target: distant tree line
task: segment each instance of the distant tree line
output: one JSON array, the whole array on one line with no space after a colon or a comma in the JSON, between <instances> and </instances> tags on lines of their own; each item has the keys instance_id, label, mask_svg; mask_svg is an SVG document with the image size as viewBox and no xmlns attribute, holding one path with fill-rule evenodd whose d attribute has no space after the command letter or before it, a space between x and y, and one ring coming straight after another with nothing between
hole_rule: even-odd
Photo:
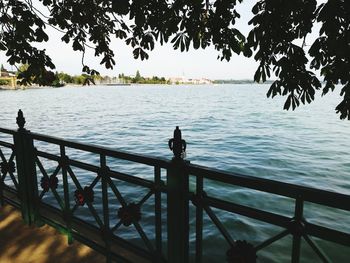
<instances>
[{"instance_id":1,"label":"distant tree line","mask_svg":"<svg viewBox=\"0 0 350 263\"><path fill-rule=\"evenodd\" d=\"M6 86L11 84L10 80L4 79L0 79L0 86Z\"/></svg>"},{"instance_id":2,"label":"distant tree line","mask_svg":"<svg viewBox=\"0 0 350 263\"><path fill-rule=\"evenodd\" d=\"M75 75L71 75L67 73L63 72L46 72L44 73L48 76L45 77L46 81L45 85L49 86L58 87L64 86L65 84L86 85L94 84L97 79L99 80L109 78L108 76L103 76L99 75L93 76L93 77L87 74ZM16 72L17 78L20 74L24 74L29 66L27 65L29 64L21 64L17 69L17 74ZM30 82L36 83L34 79Z\"/></svg>"},{"instance_id":3,"label":"distant tree line","mask_svg":"<svg viewBox=\"0 0 350 263\"><path fill-rule=\"evenodd\" d=\"M151 84L170 84L170 81L162 77L154 76L150 78L141 76L140 72L137 70L135 77L125 75L124 73L118 75L118 77L114 77L98 75L94 75L92 76L87 74L75 75L71 75L67 73L63 72L58 72L54 73L52 72L48 72L49 76L46 77L47 81L46 85L48 86L59 87L63 86L67 84L80 85L88 85L98 83L96 84L123 83ZM23 72L27 71L28 66L27 64L23 64L18 67L17 76ZM8 85L8 81L4 81L4 83L0 82L0 85Z\"/></svg>"},{"instance_id":4,"label":"distant tree line","mask_svg":"<svg viewBox=\"0 0 350 263\"><path fill-rule=\"evenodd\" d=\"M98 75L91 76L86 74L72 76L64 72L56 73L55 83L66 84L73 84L80 85L93 84L98 83L96 84L119 83L126 83L149 84L170 84L169 80L167 80L163 77L154 76L150 78L141 76L140 72L137 70L135 77L125 75L124 73L119 74L118 77L114 77Z\"/></svg>"},{"instance_id":5,"label":"distant tree line","mask_svg":"<svg viewBox=\"0 0 350 263\"><path fill-rule=\"evenodd\" d=\"M107 77L99 76L101 75L92 77L86 74L76 75L70 75L67 73L63 72L57 73L56 71L54 84L56 84L58 83L62 85L69 84L81 85L85 85L94 84L96 79L102 79Z\"/></svg>"},{"instance_id":6,"label":"distant tree line","mask_svg":"<svg viewBox=\"0 0 350 263\"><path fill-rule=\"evenodd\" d=\"M147 84L170 84L170 81L166 79L163 77L154 76L150 78L141 76L140 72L137 70L135 77L127 76L123 74L124 73L118 75L119 80L123 83L128 83Z\"/></svg>"}]
</instances>

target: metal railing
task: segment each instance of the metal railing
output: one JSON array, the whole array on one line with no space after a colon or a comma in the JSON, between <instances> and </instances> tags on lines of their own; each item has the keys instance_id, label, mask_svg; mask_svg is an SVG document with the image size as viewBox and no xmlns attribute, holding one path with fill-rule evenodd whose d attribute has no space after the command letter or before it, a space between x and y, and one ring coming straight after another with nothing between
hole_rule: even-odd
<instances>
[{"instance_id":1,"label":"metal railing","mask_svg":"<svg viewBox=\"0 0 350 263\"><path fill-rule=\"evenodd\" d=\"M172 263L189 262L189 253L194 254L194 262L203 262L203 219L206 214L230 246L226 256L228 262L256 262L260 250L288 235L293 237L292 246L291 263L300 262L301 239L305 240L322 262L332 262L312 238L313 237L350 247L350 233L308 222L303 215L305 202L317 204L350 212L350 196L318 189L238 174L224 172L192 164L182 159L182 155L187 145L181 137L181 131L176 127L173 139L169 140L169 147L174 153L174 158L170 160L160 159L52 137L30 132L24 128L25 120L20 110L17 118L18 130L0 128L0 134L13 137L13 142L0 141L1 174L0 187L0 196L1 204L7 203L19 208L26 223L38 225L49 224L67 235L69 244L75 239L91 247L106 256L107 262L115 261L128 262L168 262ZM294 216L288 216L221 199L206 193L206 180L225 184L225 187L236 186L289 198L294 201ZM217 215L214 210L223 211L240 215L283 228L281 232L254 246L247 240L235 240ZM125 173L109 167L109 159L126 161L147 166L153 169L152 179L146 179ZM150 200L153 204L153 211L146 211L153 214L154 238L150 238L141 223L143 205ZM128 202L121 192L121 181L145 189L145 194L136 202ZM142 247L118 235L118 230L121 226L128 227L133 226L143 242ZM73 149L98 156L98 164L93 164L71 157L67 152ZM194 252L190 250L190 222L189 209L191 202L195 207L195 239ZM75 168L94 174L89 184L82 185L81 179L74 170ZM88 222L78 216L79 207L86 207L93 218L93 222ZM60 150L55 154L36 148L41 143L46 143L50 149L55 147ZM49 172L44 166L42 160L49 160L56 165ZM111 218L118 202L117 221L112 223ZM49 203L43 200L49 192L54 196ZM3 149L9 150L9 158L5 156ZM101 207L102 214L98 212L96 206ZM12 182L12 186L5 183L9 180ZM112 203L112 197L118 201ZM99 185L101 190L95 191ZM53 206L53 200L58 204Z\"/></svg>"}]
</instances>

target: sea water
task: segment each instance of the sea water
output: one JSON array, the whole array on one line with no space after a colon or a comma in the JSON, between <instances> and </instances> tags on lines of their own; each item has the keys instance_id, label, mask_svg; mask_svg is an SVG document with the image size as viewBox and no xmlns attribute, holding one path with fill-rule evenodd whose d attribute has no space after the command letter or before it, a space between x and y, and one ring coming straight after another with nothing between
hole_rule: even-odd
<instances>
[{"instance_id":1,"label":"sea water","mask_svg":"<svg viewBox=\"0 0 350 263\"><path fill-rule=\"evenodd\" d=\"M313 187L350 195L350 122L340 120L334 109L342 98L336 93L322 97L318 95L311 105L302 106L293 111L283 111L284 98L267 99L266 95L269 85L242 84L238 85L175 85L154 85L74 87L35 89L11 91L0 91L1 110L0 127L16 128L15 120L18 109L22 109L26 119L26 127L31 131L130 152L171 159L172 154L168 147L168 139L172 137L175 126L179 126L187 143L187 159L194 163L226 171ZM205 191L211 196L292 217L294 212L293 200L211 181L205 181ZM283 229L238 215L213 209L213 211L235 239L246 240L255 245L284 230ZM304 216L308 221L350 233L350 213L305 203ZM204 262L225 262L225 254L229 246L209 217L204 215ZM290 262L292 238L290 235L258 252L258 262ZM140 165L126 162L122 164L108 159L110 168L153 181L153 169ZM314 241L336 262L350 262L350 249L314 238ZM141 224L150 239L154 240L154 228L153 197L142 206ZM147 193L147 189L115 181L127 202L137 202ZM115 233L144 248L141 238L133 228L121 227ZM98 156L78 151L67 151L71 158L98 165ZM321 262L304 240L302 246L302 262ZM90 184L97 175L73 168L82 186ZM191 204L190 242L193 254L195 236L194 227L194 208ZM119 204L111 195L111 223L116 223ZM86 207L77 209L76 214L92 223L96 223ZM100 186L95 186L96 210L101 214ZM52 173L58 163L42 160L45 168ZM58 154L58 148L43 144L37 144L41 148ZM43 200L58 206L52 194L47 193ZM75 190L72 184L71 196ZM165 198L163 208L165 217ZM71 197L72 206L75 200Z\"/></svg>"}]
</instances>

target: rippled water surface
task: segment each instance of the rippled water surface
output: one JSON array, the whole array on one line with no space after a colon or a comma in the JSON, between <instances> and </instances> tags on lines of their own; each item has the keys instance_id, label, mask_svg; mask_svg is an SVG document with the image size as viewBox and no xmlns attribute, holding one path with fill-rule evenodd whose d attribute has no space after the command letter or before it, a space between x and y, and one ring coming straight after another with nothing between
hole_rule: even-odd
<instances>
[{"instance_id":1,"label":"rippled water surface","mask_svg":"<svg viewBox=\"0 0 350 263\"><path fill-rule=\"evenodd\" d=\"M350 139L350 122L340 120L333 110L340 100L337 95L316 98L315 102L310 105L301 107L294 112L283 111L283 99L266 99L267 85L222 85L220 86L145 86L113 87L69 87L57 89L39 89L12 91L0 91L1 110L0 127L15 128L15 119L18 108L22 109L26 118L26 127L32 131L78 141L159 157L172 158L167 143L177 125L182 129L183 136L188 145L187 158L192 163L204 165L218 169L304 185L350 194ZM213 196L290 216L294 213L294 206L291 200L248 190L208 181L206 185L206 191ZM256 245L282 229L241 216L213 210L231 233L234 239L246 239ZM350 214L305 203L305 216L310 221L350 232ZM228 246L213 223L205 216L204 241L205 262L224 262L224 256ZM292 238L288 236L258 253L259 262L290 262L290 258ZM316 240L321 247L329 252L329 256L336 262L350 262L350 253L349 249ZM153 179L153 170L131 164L123 165L110 162L111 167L145 178ZM142 188L124 184L122 192L130 201L146 193ZM147 234L154 235L154 228L146 226L153 220L152 213L147 210L152 205L145 203L143 210L143 225ZM302 249L303 262L320 262L304 241ZM96 164L97 157L80 152L72 152L73 157ZM82 183L89 184L94 175L76 170L77 174ZM120 231L120 235L138 242L134 232L125 228ZM82 215L89 221L87 212L82 208ZM55 165L47 162L46 167L53 170ZM194 233L191 227L191 240L193 241ZM50 201L53 197L48 195L46 199Z\"/></svg>"}]
</instances>

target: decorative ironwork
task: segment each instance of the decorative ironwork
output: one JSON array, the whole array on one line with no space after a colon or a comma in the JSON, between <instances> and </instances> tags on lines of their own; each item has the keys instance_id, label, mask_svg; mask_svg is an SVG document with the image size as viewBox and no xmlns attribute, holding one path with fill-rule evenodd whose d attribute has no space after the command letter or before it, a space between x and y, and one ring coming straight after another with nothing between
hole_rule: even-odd
<instances>
[{"instance_id":1,"label":"decorative ironwork","mask_svg":"<svg viewBox=\"0 0 350 263\"><path fill-rule=\"evenodd\" d=\"M67 156L63 156L59 161L60 166L63 168L67 168L67 167L69 164L69 158Z\"/></svg>"},{"instance_id":2,"label":"decorative ironwork","mask_svg":"<svg viewBox=\"0 0 350 263\"><path fill-rule=\"evenodd\" d=\"M161 190L165 185L164 180L163 182L161 179L159 183L154 183L151 189L153 190L153 192L161 191Z\"/></svg>"},{"instance_id":3,"label":"decorative ironwork","mask_svg":"<svg viewBox=\"0 0 350 263\"><path fill-rule=\"evenodd\" d=\"M1 173L4 175L8 173L8 172L13 173L15 172L15 163L12 161L7 162L5 161L6 162L1 162L0 165L1 169Z\"/></svg>"},{"instance_id":4,"label":"decorative ironwork","mask_svg":"<svg viewBox=\"0 0 350 263\"><path fill-rule=\"evenodd\" d=\"M301 236L304 232L305 234L305 223L303 221L299 221L294 219L292 220L291 220L288 226L288 230L294 235Z\"/></svg>"},{"instance_id":5,"label":"decorative ironwork","mask_svg":"<svg viewBox=\"0 0 350 263\"><path fill-rule=\"evenodd\" d=\"M26 122L24 117L23 114L22 110L20 109L18 112L17 119L16 117L16 122L20 130L23 130L24 128L24 126Z\"/></svg>"},{"instance_id":6,"label":"decorative ironwork","mask_svg":"<svg viewBox=\"0 0 350 263\"><path fill-rule=\"evenodd\" d=\"M121 221L124 226L130 226L133 222L134 221L138 222L141 218L141 213L139 205L138 205L134 203L131 203L127 205L120 208L119 207L118 214L118 219L119 217Z\"/></svg>"},{"instance_id":7,"label":"decorative ironwork","mask_svg":"<svg viewBox=\"0 0 350 263\"><path fill-rule=\"evenodd\" d=\"M173 151L175 158L176 158L180 159L185 152L186 150L186 141L182 139L181 131L177 125L176 128L174 131L174 137L171 139L170 139L168 143L169 149Z\"/></svg>"},{"instance_id":8,"label":"decorative ironwork","mask_svg":"<svg viewBox=\"0 0 350 263\"><path fill-rule=\"evenodd\" d=\"M11 130L0 128L0 133L14 135L15 139L13 144L0 140L0 145L13 151L8 162L0 149L0 172L5 173L0 179L0 199L21 207L26 222L33 223L40 218L36 216L37 206L42 204L41 197L45 194L43 190L38 201L37 197L37 173L32 174L36 176L25 176L33 171L36 164L46 179L42 179L42 189L51 189L62 211L61 215L66 224L68 235L83 233L86 228L91 233L103 235L100 243L93 246L99 249L106 244L106 254L111 255L110 245L116 245L111 237L116 229L122 225L129 226L133 224L148 249L146 258L155 258L158 263L163 261L162 219L163 195L167 195L167 200L173 198L174 202L167 203L167 243L169 263L184 262L188 257L188 241L177 237L188 237L188 227L189 219L187 213L179 213L179 208L187 207L189 196L196 208L196 235L195 262L201 262L204 257L202 244L205 237L204 227L204 212L217 228L230 247L226 253L227 262L246 263L257 262L257 252L288 235L293 235L292 262L299 262L302 237L323 262L330 262L325 254L312 239L312 237L350 247L350 233L309 222L303 216L303 202L313 203L350 212L350 195L341 194L304 186L295 185L251 176L223 172L185 162L181 165L173 165L174 162L142 155L143 156L51 137L34 133L20 132L24 128L25 120L20 110L17 119L19 130ZM294 217L277 213L270 212L231 201L205 194L204 179L228 185L236 186L295 199L295 208ZM244 216L283 228L283 231L267 239L254 247L246 241L234 241L225 226L214 213L213 209ZM147 179L111 170L106 170L106 156L119 160L125 160L154 167L154 180ZM155 248L140 224L142 205L154 195L155 229ZM113 182L112 178L150 190L138 203L127 203ZM70 160L65 155L65 147L100 155L100 166L82 161ZM65 194L64 203L55 189L58 184L58 179L49 177L38 157L60 162L51 177L56 177L62 168L62 187ZM174 153L175 158L181 159L187 143L181 138L181 131L177 126L173 137L169 142L169 147ZM88 222L81 224L71 224L76 217L73 211L86 203L98 227ZM98 174L90 186L82 188L71 167L75 167ZM108 206L109 190L112 190L122 207L116 212L119 220L114 227L110 228L110 207ZM103 186L103 222L93 205L94 197L93 187L100 181ZM61 155L33 150L34 141L47 143L60 147ZM68 174L78 189L74 194L77 205L70 209ZM13 161L15 156L15 150L17 154L25 153L16 165L26 168L18 170L19 184L13 174L15 170ZM186 180L181 180L176 184L169 183L172 174L178 175L182 172ZM4 179L7 172L15 185L15 190L4 183ZM45 202L45 210L57 213L57 208ZM167 170L167 183L162 182L161 169ZM183 200L172 195L180 191L186 193ZM85 240L87 244L94 244L87 234L80 240ZM18 194L28 198L22 201L17 198ZM56 219L39 217L49 222ZM179 244L178 240L185 240L185 244ZM195 192L192 184L195 177ZM136 251L137 245L129 251ZM173 219L170 225L169 218Z\"/></svg>"},{"instance_id":9,"label":"decorative ironwork","mask_svg":"<svg viewBox=\"0 0 350 263\"><path fill-rule=\"evenodd\" d=\"M257 256L256 255L256 251L254 247L249 243L243 240L239 240L235 241L232 247L228 250L226 254L227 262L230 263L256 263Z\"/></svg>"},{"instance_id":10,"label":"decorative ironwork","mask_svg":"<svg viewBox=\"0 0 350 263\"><path fill-rule=\"evenodd\" d=\"M203 198L207 196L206 192L203 191L201 194L193 194L191 198L192 203L197 207L202 207L203 205Z\"/></svg>"},{"instance_id":11,"label":"decorative ironwork","mask_svg":"<svg viewBox=\"0 0 350 263\"><path fill-rule=\"evenodd\" d=\"M48 192L50 188L53 189L57 189L58 185L58 178L55 176L51 176L50 178L46 177L42 177L41 180L41 184L40 184L44 192Z\"/></svg>"},{"instance_id":12,"label":"decorative ironwork","mask_svg":"<svg viewBox=\"0 0 350 263\"><path fill-rule=\"evenodd\" d=\"M76 190L74 195L75 197L76 204L80 206L84 206L86 202L87 203L92 203L94 200L94 192L92 188L88 186L87 186L82 190Z\"/></svg>"}]
</instances>

